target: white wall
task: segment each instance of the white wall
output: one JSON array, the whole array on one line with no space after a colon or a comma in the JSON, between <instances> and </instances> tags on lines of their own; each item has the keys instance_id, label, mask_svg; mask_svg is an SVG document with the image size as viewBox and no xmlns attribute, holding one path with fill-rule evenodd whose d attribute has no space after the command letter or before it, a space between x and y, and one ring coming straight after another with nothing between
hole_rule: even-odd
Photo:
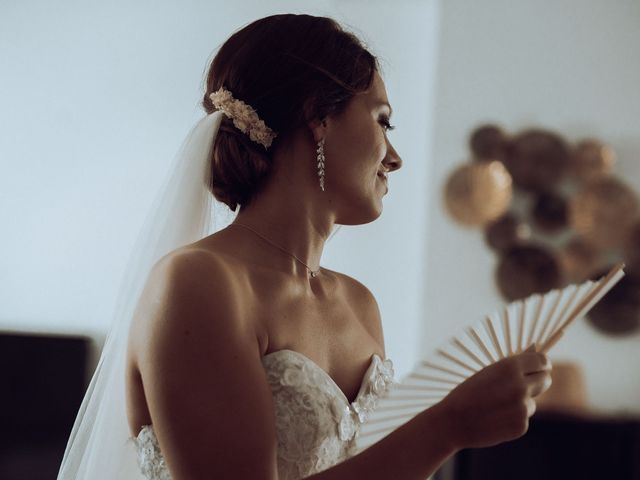
<instances>
[{"instance_id":1,"label":"white wall","mask_svg":"<svg viewBox=\"0 0 640 480\"><path fill-rule=\"evenodd\" d=\"M484 122L496 122L512 133L528 125L555 129L572 141L588 136L594 136L611 143L620 157L617 171L640 191L640 32L640 2L629 0L612 1L600 0L527 1L491 0L480 2L448 0L442 3L437 76L433 163L430 175L430 210L425 305L426 317L423 348L430 350L463 325L476 321L502 303L493 283L493 273L496 260L484 243L481 232L456 226L445 214L441 202L442 186L449 172L468 157L467 140L472 128ZM619 339L606 338L583 321L571 327L552 353L551 360L570 359L579 362L585 370L589 398L595 408L611 411L640 411L640 335Z\"/></svg>"},{"instance_id":2,"label":"white wall","mask_svg":"<svg viewBox=\"0 0 640 480\"><path fill-rule=\"evenodd\" d=\"M427 196L424 186L428 181L433 82L436 46L437 1L408 1L398 4L380 1L257 1L230 2L195 0L184 2L115 0L108 2L27 0L0 3L0 64L3 86L0 90L0 223L0 329L102 333L108 328L119 281L140 225L177 147L201 113L199 107L204 71L211 54L237 28L261 16L288 11L327 14L356 27L382 60L397 130L391 134L406 166L391 178L383 216L375 223L357 228L343 227L328 246L323 264L354 275L370 287L379 300L384 320L388 352L400 371L409 367L418 351L417 332L420 328Z\"/></svg>"}]
</instances>

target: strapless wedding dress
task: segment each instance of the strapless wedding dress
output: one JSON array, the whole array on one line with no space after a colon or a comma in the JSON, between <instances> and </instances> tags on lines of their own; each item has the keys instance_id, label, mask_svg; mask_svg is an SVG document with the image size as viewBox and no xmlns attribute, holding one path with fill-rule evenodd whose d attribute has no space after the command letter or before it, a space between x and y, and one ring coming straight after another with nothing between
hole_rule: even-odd
<instances>
[{"instance_id":1,"label":"strapless wedding dress","mask_svg":"<svg viewBox=\"0 0 640 480\"><path fill-rule=\"evenodd\" d=\"M329 375L318 365L302 354L291 350L280 350L263 356L262 361L274 399L278 447L277 452L279 480L291 480L303 478L326 469L356 454L356 438L360 428L376 405L378 398L387 391L393 381L393 365L390 359L382 360L376 353L372 356L370 365L364 376L356 399L350 403L344 393ZM171 480L151 424L142 428L135 441L139 465L142 473L147 480Z\"/></svg>"}]
</instances>

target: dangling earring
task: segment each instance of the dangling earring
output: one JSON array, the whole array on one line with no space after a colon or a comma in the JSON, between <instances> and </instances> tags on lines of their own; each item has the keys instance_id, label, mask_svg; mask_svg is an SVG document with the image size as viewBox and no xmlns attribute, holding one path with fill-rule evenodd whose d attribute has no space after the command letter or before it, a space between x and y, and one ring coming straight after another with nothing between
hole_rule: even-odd
<instances>
[{"instance_id":1,"label":"dangling earring","mask_svg":"<svg viewBox=\"0 0 640 480\"><path fill-rule=\"evenodd\" d=\"M324 183L325 177L325 164L324 145L325 139L323 138L318 142L317 157L317 164L319 181L321 190L325 191Z\"/></svg>"}]
</instances>

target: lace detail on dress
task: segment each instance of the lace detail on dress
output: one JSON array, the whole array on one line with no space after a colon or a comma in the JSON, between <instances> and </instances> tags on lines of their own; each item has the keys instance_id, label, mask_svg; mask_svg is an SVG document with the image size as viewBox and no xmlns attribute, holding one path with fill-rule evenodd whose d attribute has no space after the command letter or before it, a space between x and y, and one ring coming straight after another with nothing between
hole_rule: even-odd
<instances>
[{"instance_id":1,"label":"lace detail on dress","mask_svg":"<svg viewBox=\"0 0 640 480\"><path fill-rule=\"evenodd\" d=\"M147 425L142 428L135 440L137 447L137 458L138 464L144 477L150 480L171 480L170 474L166 466L155 434L151 425Z\"/></svg>"},{"instance_id":2,"label":"lace detail on dress","mask_svg":"<svg viewBox=\"0 0 640 480\"><path fill-rule=\"evenodd\" d=\"M356 454L356 439L360 428L376 405L379 397L387 391L393 381L393 366L391 360L383 360L374 353L369 367L363 378L359 392L354 402L350 403L347 398L331 377L314 362L302 354L291 350L281 350L263 356L262 360L273 395L278 445L277 454L279 478L283 480L296 480L326 469ZM148 480L171 480L151 425L145 426L137 437L139 464L142 472Z\"/></svg>"}]
</instances>

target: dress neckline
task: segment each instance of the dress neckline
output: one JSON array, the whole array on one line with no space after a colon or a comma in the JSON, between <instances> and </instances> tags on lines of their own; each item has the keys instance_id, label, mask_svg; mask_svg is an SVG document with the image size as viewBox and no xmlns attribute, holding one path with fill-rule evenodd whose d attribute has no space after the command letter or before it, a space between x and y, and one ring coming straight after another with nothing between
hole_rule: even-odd
<instances>
[{"instance_id":1,"label":"dress neckline","mask_svg":"<svg viewBox=\"0 0 640 480\"><path fill-rule=\"evenodd\" d=\"M344 392L337 384L333 378L321 367L314 361L305 355L297 351L289 349L281 349L266 354L261 357L261 361L278 354L285 354L292 355L301 359L319 372L341 397L348 407L356 407L362 396L367 392L369 384L373 377L372 373L382 361L381 357L376 354L372 354L369 366L365 372L361 381L358 393L351 403ZM143 431L150 430L153 432L153 424L150 424L142 426L137 436L131 438L139 439ZM385 359L385 362L390 361Z\"/></svg>"},{"instance_id":2,"label":"dress neckline","mask_svg":"<svg viewBox=\"0 0 640 480\"><path fill-rule=\"evenodd\" d=\"M372 371L381 360L380 356L374 353L371 357L370 363L361 380L358 392L354 400L350 401L347 396L328 372L321 367L314 361L305 355L297 351L289 349L281 349L266 354L262 356L262 360L274 355L283 353L296 356L304 360L319 372L327 381L341 396L347 405L352 405L357 403L359 399L367 389L368 384L372 376Z\"/></svg>"}]
</instances>

